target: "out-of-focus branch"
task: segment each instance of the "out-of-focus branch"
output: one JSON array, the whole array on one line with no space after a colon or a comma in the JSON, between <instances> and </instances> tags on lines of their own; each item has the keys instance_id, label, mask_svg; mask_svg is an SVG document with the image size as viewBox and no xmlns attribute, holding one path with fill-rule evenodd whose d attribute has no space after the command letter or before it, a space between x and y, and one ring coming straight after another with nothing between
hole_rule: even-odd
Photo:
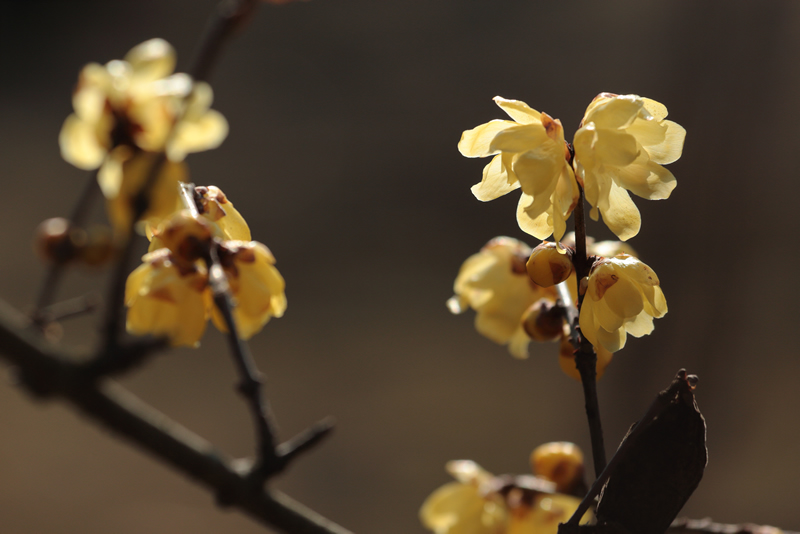
<instances>
[{"instance_id":1,"label":"out-of-focus branch","mask_svg":"<svg viewBox=\"0 0 800 534\"><path fill-rule=\"evenodd\" d=\"M728 524L716 523L708 518L700 519L676 518L671 525L667 532L670 534L776 534L799 534L797 533L784 530L771 526L748 523L738 524Z\"/></svg>"},{"instance_id":2,"label":"out-of-focus branch","mask_svg":"<svg viewBox=\"0 0 800 534\"><path fill-rule=\"evenodd\" d=\"M18 369L20 384L38 397L63 399L97 422L152 454L213 492L221 505L236 507L263 524L289 534L351 534L346 530L278 492L265 490L262 484L253 484L253 467L232 461L209 443L143 402L120 386L110 381L97 382L96 375L46 344L27 328L28 319L0 300L0 355ZM278 448L295 450L297 446L289 443Z\"/></svg>"}]
</instances>

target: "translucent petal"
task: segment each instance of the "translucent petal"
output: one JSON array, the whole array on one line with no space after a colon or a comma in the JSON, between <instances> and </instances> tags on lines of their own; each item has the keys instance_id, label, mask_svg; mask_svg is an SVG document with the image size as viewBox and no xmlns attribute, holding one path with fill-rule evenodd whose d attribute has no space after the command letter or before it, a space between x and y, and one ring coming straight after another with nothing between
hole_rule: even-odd
<instances>
[{"instance_id":1,"label":"translucent petal","mask_svg":"<svg viewBox=\"0 0 800 534\"><path fill-rule=\"evenodd\" d=\"M649 335L654 329L653 321L653 317L649 315L646 311L643 311L632 320L625 323L625 329L627 333L637 338L645 335Z\"/></svg>"},{"instance_id":2,"label":"translucent petal","mask_svg":"<svg viewBox=\"0 0 800 534\"><path fill-rule=\"evenodd\" d=\"M529 357L528 349L531 339L525 332L521 325L514 333L509 341L509 352L515 357L519 359L525 359Z\"/></svg>"},{"instance_id":3,"label":"translucent petal","mask_svg":"<svg viewBox=\"0 0 800 534\"><path fill-rule=\"evenodd\" d=\"M550 236L553 232L553 225L550 215L547 211L537 214L534 218L525 208L533 204L533 197L523 193L518 203L517 212L517 221L521 229L525 232L539 239L543 240Z\"/></svg>"},{"instance_id":4,"label":"translucent petal","mask_svg":"<svg viewBox=\"0 0 800 534\"><path fill-rule=\"evenodd\" d=\"M626 190L612 183L609 193L607 197L609 207L604 210L601 206L603 220L610 230L623 241L625 241L638 234L641 226L641 220L638 208L634 204Z\"/></svg>"},{"instance_id":5,"label":"translucent petal","mask_svg":"<svg viewBox=\"0 0 800 534\"><path fill-rule=\"evenodd\" d=\"M521 101L505 99L496 95L493 100L502 109L515 121L520 124L526 124L541 123L541 116L539 112L531 108L525 103Z\"/></svg>"},{"instance_id":6,"label":"translucent petal","mask_svg":"<svg viewBox=\"0 0 800 534\"><path fill-rule=\"evenodd\" d=\"M606 169L607 174L614 176L616 183L640 197L652 200L659 200L668 198L677 185L676 179L672 173L663 167L649 160L646 153L642 152L634 163L623 167L610 167Z\"/></svg>"},{"instance_id":7,"label":"translucent petal","mask_svg":"<svg viewBox=\"0 0 800 534\"><path fill-rule=\"evenodd\" d=\"M173 161L182 161L188 153L197 152L218 147L226 137L228 133L228 123L222 114L214 110L209 110L201 117L194 121L180 121L175 127L174 137L167 150L168 157Z\"/></svg>"},{"instance_id":8,"label":"translucent petal","mask_svg":"<svg viewBox=\"0 0 800 534\"><path fill-rule=\"evenodd\" d=\"M511 339L518 326L521 319L521 314L515 317L501 312L496 314L491 314L482 310L481 313L477 313L475 319L475 329L482 335L499 344L505 344Z\"/></svg>"},{"instance_id":9,"label":"translucent petal","mask_svg":"<svg viewBox=\"0 0 800 534\"><path fill-rule=\"evenodd\" d=\"M594 122L598 129L622 129L628 127L637 117L643 106L642 100L635 95L625 95L612 98L606 102L597 106L591 111L587 115L584 119L585 123Z\"/></svg>"},{"instance_id":10,"label":"translucent petal","mask_svg":"<svg viewBox=\"0 0 800 534\"><path fill-rule=\"evenodd\" d=\"M471 191L478 200L485 201L493 200L510 192L520 187L520 184L513 173L509 174L506 167L503 162L504 156L498 153L483 170L483 177L481 182L472 186Z\"/></svg>"},{"instance_id":11,"label":"translucent petal","mask_svg":"<svg viewBox=\"0 0 800 534\"><path fill-rule=\"evenodd\" d=\"M558 179L565 164L563 157L558 156L554 157L551 150L531 150L514 158L513 171L520 183L523 193L534 197L535 201L549 205L551 202L550 198L557 184Z\"/></svg>"},{"instance_id":12,"label":"translucent petal","mask_svg":"<svg viewBox=\"0 0 800 534\"><path fill-rule=\"evenodd\" d=\"M668 114L666 106L654 100L644 97L640 97L647 112L651 115L656 119L660 121L667 117Z\"/></svg>"},{"instance_id":13,"label":"translucent petal","mask_svg":"<svg viewBox=\"0 0 800 534\"><path fill-rule=\"evenodd\" d=\"M602 165L625 166L635 161L640 152L640 148L637 144L633 136L629 135L625 132L606 129L598 129L593 148L596 165ZM576 150L575 158L584 158L584 152Z\"/></svg>"},{"instance_id":14,"label":"translucent petal","mask_svg":"<svg viewBox=\"0 0 800 534\"><path fill-rule=\"evenodd\" d=\"M496 119L472 129L464 131L458 144L458 148L462 155L466 157L483 157L498 153L489 149L492 140L498 133L510 127L518 126L515 122Z\"/></svg>"},{"instance_id":15,"label":"translucent petal","mask_svg":"<svg viewBox=\"0 0 800 534\"><path fill-rule=\"evenodd\" d=\"M590 299L584 299L583 303L580 310L579 321L582 334L593 346L598 346L596 333L597 331L597 326L594 315L594 308L595 302Z\"/></svg>"},{"instance_id":16,"label":"translucent petal","mask_svg":"<svg viewBox=\"0 0 800 534\"><path fill-rule=\"evenodd\" d=\"M505 129L499 132L490 143L489 150L493 153L500 151L516 153L529 151L534 149L547 142L552 143L544 127L540 124L536 124L520 125L516 125Z\"/></svg>"},{"instance_id":17,"label":"translucent petal","mask_svg":"<svg viewBox=\"0 0 800 534\"><path fill-rule=\"evenodd\" d=\"M607 304L609 309L618 316L625 319L635 317L641 313L643 309L643 298L641 293L639 287L623 276L620 276L617 282L606 291L603 300ZM609 331L618 327L612 328L606 327Z\"/></svg>"},{"instance_id":18,"label":"translucent petal","mask_svg":"<svg viewBox=\"0 0 800 534\"><path fill-rule=\"evenodd\" d=\"M667 126L653 118L646 119L639 117L624 131L634 137L639 144L646 147L662 143L665 139L667 130Z\"/></svg>"},{"instance_id":19,"label":"translucent petal","mask_svg":"<svg viewBox=\"0 0 800 534\"><path fill-rule=\"evenodd\" d=\"M162 39L156 38L144 42L131 49L126 55L124 59L130 64L136 77L144 81L150 81L165 77L174 71L175 64L175 52L171 45Z\"/></svg>"},{"instance_id":20,"label":"translucent petal","mask_svg":"<svg viewBox=\"0 0 800 534\"><path fill-rule=\"evenodd\" d=\"M602 328L599 328L597 334L597 339L601 347L613 353L625 347L627 336L625 331L623 328L610 332Z\"/></svg>"},{"instance_id":21,"label":"translucent petal","mask_svg":"<svg viewBox=\"0 0 800 534\"><path fill-rule=\"evenodd\" d=\"M80 119L77 115L71 114L65 121L59 135L59 144L62 157L68 162L81 169L90 170L98 168L104 160L107 152L105 147L101 145L93 125Z\"/></svg>"},{"instance_id":22,"label":"translucent petal","mask_svg":"<svg viewBox=\"0 0 800 534\"><path fill-rule=\"evenodd\" d=\"M671 121L663 121L663 125L667 127L664 140L660 143L644 147L653 162L664 165L672 163L680 158L685 140L686 131L683 127L676 123Z\"/></svg>"},{"instance_id":23,"label":"translucent petal","mask_svg":"<svg viewBox=\"0 0 800 534\"><path fill-rule=\"evenodd\" d=\"M610 332L616 331L623 326L625 317L620 315L609 307L607 299L603 298L593 303L593 310L595 322L600 328ZM609 295L607 291L605 295Z\"/></svg>"}]
</instances>

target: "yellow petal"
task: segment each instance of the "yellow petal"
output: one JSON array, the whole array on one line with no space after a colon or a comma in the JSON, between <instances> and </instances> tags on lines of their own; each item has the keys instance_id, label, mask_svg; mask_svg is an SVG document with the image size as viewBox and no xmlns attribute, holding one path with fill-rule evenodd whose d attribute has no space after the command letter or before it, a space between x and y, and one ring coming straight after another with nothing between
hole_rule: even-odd
<instances>
[{"instance_id":1,"label":"yellow petal","mask_svg":"<svg viewBox=\"0 0 800 534\"><path fill-rule=\"evenodd\" d=\"M92 170L98 168L105 158L107 151L98 138L93 124L83 121L77 115L71 114L65 121L59 135L59 144L62 156L66 161L79 168L86 170Z\"/></svg>"},{"instance_id":2,"label":"yellow petal","mask_svg":"<svg viewBox=\"0 0 800 534\"><path fill-rule=\"evenodd\" d=\"M677 185L674 175L667 169L649 160L646 153L642 152L634 163L623 167L611 167L606 169L608 175L613 175L617 184L640 197L652 200L660 200L668 198Z\"/></svg>"},{"instance_id":3,"label":"yellow petal","mask_svg":"<svg viewBox=\"0 0 800 534\"><path fill-rule=\"evenodd\" d=\"M650 154L650 159L655 163L664 165L672 163L681 157L686 134L686 130L677 123L670 121L663 122L667 129L663 141L655 145L645 146L645 150Z\"/></svg>"},{"instance_id":4,"label":"yellow petal","mask_svg":"<svg viewBox=\"0 0 800 534\"><path fill-rule=\"evenodd\" d=\"M209 110L201 117L193 121L184 120L175 125L174 136L167 149L168 157L173 161L182 161L187 154L215 148L219 146L228 134L228 123L222 114L214 110Z\"/></svg>"},{"instance_id":5,"label":"yellow petal","mask_svg":"<svg viewBox=\"0 0 800 534\"><path fill-rule=\"evenodd\" d=\"M515 357L519 359L527 359L529 355L528 352L528 347L531 340L529 336L525 332L521 325L512 335L509 341L509 352Z\"/></svg>"},{"instance_id":6,"label":"yellow petal","mask_svg":"<svg viewBox=\"0 0 800 534\"><path fill-rule=\"evenodd\" d=\"M517 124L511 121L496 119L472 129L464 131L458 144L458 148L462 155L466 157L485 157L498 152L490 149L490 145L495 136L507 128L517 126Z\"/></svg>"},{"instance_id":7,"label":"yellow petal","mask_svg":"<svg viewBox=\"0 0 800 534\"><path fill-rule=\"evenodd\" d=\"M592 149L594 152L594 159L600 164L619 166L624 166L633 162L639 154L640 150L633 136L629 135L625 132L598 128ZM585 154L583 151L576 148L575 159L583 159Z\"/></svg>"},{"instance_id":8,"label":"yellow petal","mask_svg":"<svg viewBox=\"0 0 800 534\"><path fill-rule=\"evenodd\" d=\"M478 200L485 201L493 200L510 192L520 187L520 184L513 172L509 173L508 168L504 163L505 155L497 154L483 170L483 177L481 182L472 186L471 191Z\"/></svg>"},{"instance_id":9,"label":"yellow petal","mask_svg":"<svg viewBox=\"0 0 800 534\"><path fill-rule=\"evenodd\" d=\"M668 114L666 106L654 100L644 97L640 97L647 112L651 115L656 119L660 121L666 118Z\"/></svg>"},{"instance_id":10,"label":"yellow petal","mask_svg":"<svg viewBox=\"0 0 800 534\"><path fill-rule=\"evenodd\" d=\"M537 124L520 125L516 125L506 128L495 135L489 146L489 150L493 153L499 151L516 153L529 151L535 149L544 143L554 143L549 137L543 125L536 123ZM561 153L563 157L563 147Z\"/></svg>"},{"instance_id":11,"label":"yellow petal","mask_svg":"<svg viewBox=\"0 0 800 534\"><path fill-rule=\"evenodd\" d=\"M521 229L525 232L539 239L543 240L548 238L554 231L552 218L547 211L537 214L534 218L526 208L533 204L534 198L523 193L520 198L517 209L517 221Z\"/></svg>"},{"instance_id":12,"label":"yellow petal","mask_svg":"<svg viewBox=\"0 0 800 534\"><path fill-rule=\"evenodd\" d=\"M612 183L608 198L609 207L604 210L601 209L603 220L610 230L623 241L625 241L638 234L641 226L641 220L638 208L634 204L626 190Z\"/></svg>"},{"instance_id":13,"label":"yellow petal","mask_svg":"<svg viewBox=\"0 0 800 534\"><path fill-rule=\"evenodd\" d=\"M521 101L507 99L497 96L492 100L502 109L515 121L521 124L526 124L541 123L541 117L539 112L531 108L525 103Z\"/></svg>"},{"instance_id":14,"label":"yellow petal","mask_svg":"<svg viewBox=\"0 0 800 534\"><path fill-rule=\"evenodd\" d=\"M611 311L618 316L624 319L633 318L641 313L644 305L642 295L638 287L624 276L620 276L618 281L606 291L603 300ZM619 327L611 328L604 326L606 329L611 330Z\"/></svg>"},{"instance_id":15,"label":"yellow petal","mask_svg":"<svg viewBox=\"0 0 800 534\"><path fill-rule=\"evenodd\" d=\"M641 99L635 95L625 95L621 96L617 96L593 108L591 112L585 118L585 123L594 122L598 129L623 129L630 125L637 117L640 111L643 107L643 103Z\"/></svg>"},{"instance_id":16,"label":"yellow petal","mask_svg":"<svg viewBox=\"0 0 800 534\"><path fill-rule=\"evenodd\" d=\"M175 64L175 52L171 45L162 39L158 38L154 38L144 42L136 46L128 52L124 59L131 65L134 75L143 81L150 81L165 77L174 71Z\"/></svg>"},{"instance_id":17,"label":"yellow petal","mask_svg":"<svg viewBox=\"0 0 800 534\"><path fill-rule=\"evenodd\" d=\"M625 328L626 332L631 335L638 338L649 334L654 330L653 317L645 311L643 311L632 320L625 323Z\"/></svg>"}]
</instances>

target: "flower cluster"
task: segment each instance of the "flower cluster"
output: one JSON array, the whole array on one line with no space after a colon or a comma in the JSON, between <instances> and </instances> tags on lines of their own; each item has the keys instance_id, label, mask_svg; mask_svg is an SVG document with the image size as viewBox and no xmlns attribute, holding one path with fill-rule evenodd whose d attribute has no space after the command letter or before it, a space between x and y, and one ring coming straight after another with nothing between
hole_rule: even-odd
<instances>
[{"instance_id":1,"label":"flower cluster","mask_svg":"<svg viewBox=\"0 0 800 534\"><path fill-rule=\"evenodd\" d=\"M469 157L494 157L484 169L482 181L471 189L481 201L492 200L519 188L523 191L516 214L521 229L541 240L552 235L558 243L565 232L566 222L579 200L578 182L584 188L587 200L592 207L591 216L597 221L599 213L608 227L623 241L637 235L641 224L639 212L628 195L628 191L647 199L666 199L676 185L674 176L662 166L679 159L686 131L679 125L666 119L667 110L661 103L639 96L602 93L588 106L572 147L566 143L561 122L531 108L523 102L496 97L495 102L512 120L495 120L464 132L458 146L463 155Z\"/></svg>"},{"instance_id":2,"label":"flower cluster","mask_svg":"<svg viewBox=\"0 0 800 534\"><path fill-rule=\"evenodd\" d=\"M227 135L228 125L223 116L210 108L213 97L212 89L205 83L193 81L188 75L181 73L173 74L175 55L173 48L162 39L151 39L131 49L123 60L114 60L104 65L90 63L82 69L73 97L74 112L65 121L59 136L60 151L65 160L82 169L98 169L98 181L109 204L110 216L117 232L127 232L132 225L130 203L144 186L158 153L165 152L169 162L162 166L150 196L150 208L145 217L168 215L177 199L177 181L185 180L186 170L182 164L185 154L218 147Z\"/></svg>"},{"instance_id":3,"label":"flower cluster","mask_svg":"<svg viewBox=\"0 0 800 534\"><path fill-rule=\"evenodd\" d=\"M201 212L197 217L188 211L179 211L155 228L148 228L148 236L152 238L150 252L143 257L143 263L129 276L126 286L125 303L128 308L127 327L129 332L139 335L149 334L168 337L172 345L196 346L203 334L209 317L220 331L228 331L223 316L213 303L206 260L211 247L215 248L236 303L233 313L240 337L248 339L261 330L271 317L281 317L286 309L285 282L274 266L275 259L267 247L251 240L249 228L232 204L217 187L197 187Z\"/></svg>"},{"instance_id":4,"label":"flower cluster","mask_svg":"<svg viewBox=\"0 0 800 534\"><path fill-rule=\"evenodd\" d=\"M550 443L538 447L531 456L535 476L494 476L470 460L451 461L446 468L456 480L436 489L424 502L420 511L420 518L424 526L437 534L556 534L559 524L567 521L577 508L581 498L575 497L585 489L583 482L583 456L579 449L571 443ZM591 514L587 513L582 522L590 520Z\"/></svg>"},{"instance_id":5,"label":"flower cluster","mask_svg":"<svg viewBox=\"0 0 800 534\"><path fill-rule=\"evenodd\" d=\"M576 278L567 255L558 252L554 244L545 242L533 251L525 243L509 237L497 237L488 242L482 249L464 262L457 276L454 286L455 295L446 302L452 313L459 314L471 308L476 311L475 326L479 333L499 344L508 344L510 353L517 358L527 358L530 341L559 342L559 365L568 376L580 381L580 376L575 368L574 349L569 339L569 330L565 322L554 285L566 280L574 302L578 295ZM592 254L627 252L634 253L625 243L604 241L590 244ZM600 378L612 358L611 351L598 344L597 374ZM540 253L559 265L555 266L545 261L542 270L544 277L535 277L532 267ZM570 247L568 238L563 245Z\"/></svg>"}]
</instances>

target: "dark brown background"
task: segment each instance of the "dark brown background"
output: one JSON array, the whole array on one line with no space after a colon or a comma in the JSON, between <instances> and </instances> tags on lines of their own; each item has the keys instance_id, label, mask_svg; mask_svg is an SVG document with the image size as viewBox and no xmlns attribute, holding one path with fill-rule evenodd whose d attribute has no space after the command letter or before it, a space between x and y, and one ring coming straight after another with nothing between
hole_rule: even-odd
<instances>
[{"instance_id":1,"label":"dark brown background","mask_svg":"<svg viewBox=\"0 0 800 534\"><path fill-rule=\"evenodd\" d=\"M794 1L621 1L443 0L369 1L316 0L277 8L264 5L246 32L228 47L212 79L218 109L228 118L232 132L220 149L190 157L193 181L221 186L247 219L256 238L270 246L287 281L288 311L251 342L259 364L269 377L268 392L285 438L329 413L339 420L334 437L292 467L275 486L358 533L422 533L416 513L425 496L448 479L442 467L449 458L472 458L494 472L526 472L529 450L547 440L572 440L589 449L580 388L558 370L554 346L539 346L530 360L520 362L473 331L471 314L454 318L443 306L460 263L496 234L525 238L514 221L515 195L481 205L468 190L480 177L482 162L462 158L455 147L462 130L501 116L491 97L518 98L562 120L570 138L589 100L600 91L641 94L663 102L688 133L684 157L671 167L680 184L668 202L636 201L643 214L643 230L631 243L660 276L671 309L651 337L629 341L598 386L610 450L680 366L701 376L697 399L708 420L709 467L685 513L729 522L752 521L800 529L797 506L800 375L798 353L797 221L800 4ZM40 219L67 214L86 175L60 159L56 140L78 72L85 62L118 59L133 45L158 35L174 43L183 69L214 4L213 0L132 2L2 2L2 76L0 80L0 154L3 243L0 295L22 310L31 305L43 270L31 251L30 236ZM0 388L0 533L255 533L263 530L242 516L215 509L209 494L58 404L35 404L7 380ZM235 456L252 453L250 416L232 390L236 378L221 335L211 328L200 350L175 350L123 380L132 391ZM88 347L93 339L93 322L68 323L67 343ZM105 281L101 272L71 275L64 298ZM602 224L591 224L590 233L609 238Z\"/></svg>"}]
</instances>

